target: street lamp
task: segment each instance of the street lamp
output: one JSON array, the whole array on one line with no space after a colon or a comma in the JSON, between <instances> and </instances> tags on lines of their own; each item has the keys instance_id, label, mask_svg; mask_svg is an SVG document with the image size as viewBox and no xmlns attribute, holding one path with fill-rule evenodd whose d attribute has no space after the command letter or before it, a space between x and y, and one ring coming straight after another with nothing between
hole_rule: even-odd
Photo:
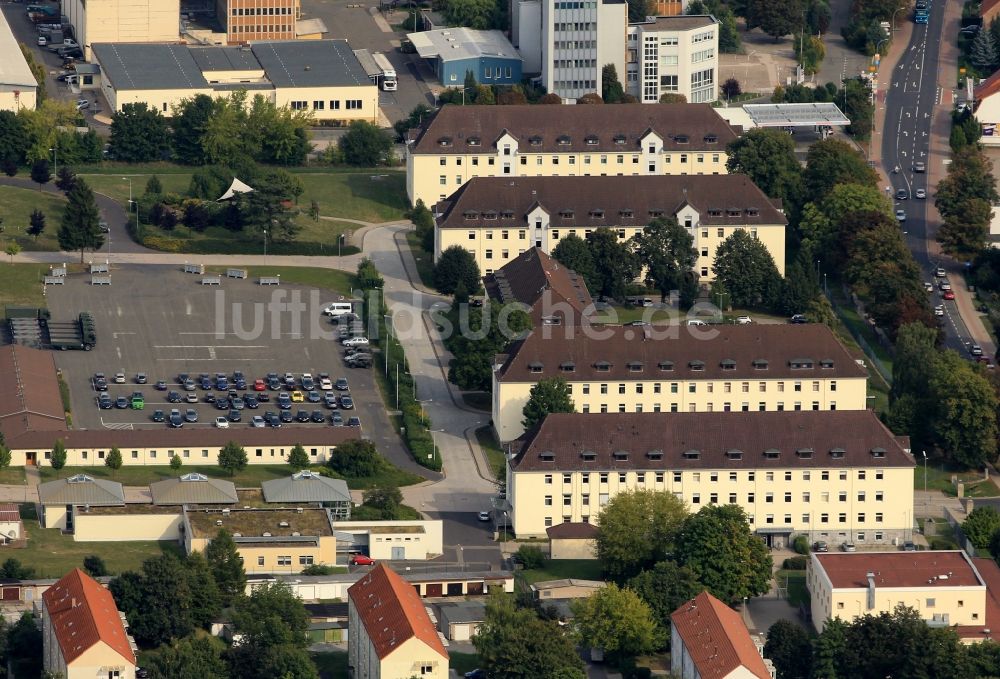
<instances>
[{"instance_id":1,"label":"street lamp","mask_svg":"<svg viewBox=\"0 0 1000 679\"><path fill-rule=\"evenodd\" d=\"M436 445L436 439L434 435L436 433L443 433L447 430L441 429L435 430L427 430L432 439L432 444L433 452L432 459L437 459L438 455Z\"/></svg>"},{"instance_id":2,"label":"street lamp","mask_svg":"<svg viewBox=\"0 0 1000 679\"><path fill-rule=\"evenodd\" d=\"M927 469L928 459L925 449L923 452L922 450L924 462L924 489L926 495L927 489ZM925 500L926 502L926 497Z\"/></svg>"},{"instance_id":3,"label":"street lamp","mask_svg":"<svg viewBox=\"0 0 1000 679\"><path fill-rule=\"evenodd\" d=\"M58 175L58 147L48 149L50 152L54 153L54 174Z\"/></svg>"},{"instance_id":4,"label":"street lamp","mask_svg":"<svg viewBox=\"0 0 1000 679\"><path fill-rule=\"evenodd\" d=\"M890 30L894 33L896 29L895 28L895 17L898 12L907 8L908 6L904 5L897 8L893 13L891 20Z\"/></svg>"},{"instance_id":5,"label":"street lamp","mask_svg":"<svg viewBox=\"0 0 1000 679\"><path fill-rule=\"evenodd\" d=\"M266 228L263 232L263 236L264 240L263 245L264 267L267 265L267 231Z\"/></svg>"}]
</instances>

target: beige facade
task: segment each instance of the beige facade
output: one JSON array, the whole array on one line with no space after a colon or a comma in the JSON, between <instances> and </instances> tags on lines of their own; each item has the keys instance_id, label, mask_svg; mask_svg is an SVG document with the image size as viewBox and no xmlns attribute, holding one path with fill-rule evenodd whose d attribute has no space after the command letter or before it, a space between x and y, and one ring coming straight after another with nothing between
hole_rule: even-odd
<instances>
[{"instance_id":1,"label":"beige facade","mask_svg":"<svg viewBox=\"0 0 1000 679\"><path fill-rule=\"evenodd\" d=\"M44 665L47 672L68 679L93 679L97 677L114 677L114 679L135 679L135 665L124 661L121 655L103 642L96 643L78 657L69 666L65 661L59 645L53 641L44 643L52 634L50 625L43 628L43 643L45 648Z\"/></svg>"},{"instance_id":2,"label":"beige facade","mask_svg":"<svg viewBox=\"0 0 1000 679\"><path fill-rule=\"evenodd\" d=\"M339 533L347 533L352 534L355 546L367 546L367 555L378 561L389 560L425 560L434 558L443 554L443 523L439 520L415 521L356 521L336 522L333 529Z\"/></svg>"},{"instance_id":3,"label":"beige facade","mask_svg":"<svg viewBox=\"0 0 1000 679\"><path fill-rule=\"evenodd\" d=\"M987 616L991 603L987 582L980 568L996 569L989 559L971 559L963 551L889 552L839 554L811 554L808 567L807 582L813 623L821 633L830 619L839 619L849 623L862 616L890 613L899 605L910 607L929 623L945 626L958 626L960 637L966 638L967 627L989 627Z\"/></svg>"},{"instance_id":4,"label":"beige facade","mask_svg":"<svg viewBox=\"0 0 1000 679\"><path fill-rule=\"evenodd\" d=\"M351 661L356 679L405 679L412 676L433 679L449 679L449 664L447 658L443 658L420 639L414 636L400 644L398 648L381 659L355 612L355 607L350 607L348 635Z\"/></svg>"},{"instance_id":5,"label":"beige facade","mask_svg":"<svg viewBox=\"0 0 1000 679\"><path fill-rule=\"evenodd\" d=\"M33 110L36 106L38 84L25 58L5 16L0 13L0 109L16 112L23 108Z\"/></svg>"},{"instance_id":6,"label":"beige facade","mask_svg":"<svg viewBox=\"0 0 1000 679\"><path fill-rule=\"evenodd\" d=\"M594 539L564 538L551 538L549 545L549 558L553 560L566 560L570 559L589 560L597 559L596 550L596 545Z\"/></svg>"},{"instance_id":7,"label":"beige facade","mask_svg":"<svg viewBox=\"0 0 1000 679\"><path fill-rule=\"evenodd\" d=\"M144 511L140 513L95 508L86 513L77 507L73 523L73 540L79 542L153 541L180 541L183 518L180 508L170 512L167 508L158 508L154 511Z\"/></svg>"},{"instance_id":8,"label":"beige facade","mask_svg":"<svg viewBox=\"0 0 1000 679\"><path fill-rule=\"evenodd\" d=\"M536 582L530 586L531 591L534 598L541 601L553 599L576 599L587 598L606 586L606 582L600 581L584 580L571 578Z\"/></svg>"},{"instance_id":9,"label":"beige facade","mask_svg":"<svg viewBox=\"0 0 1000 679\"><path fill-rule=\"evenodd\" d=\"M217 19L227 33L227 41L231 44L242 44L255 40L294 40L296 36L295 25L300 13L300 0L217 0L216 5Z\"/></svg>"},{"instance_id":10,"label":"beige facade","mask_svg":"<svg viewBox=\"0 0 1000 679\"><path fill-rule=\"evenodd\" d=\"M537 106L444 106L407 146L407 193L412 204L420 199L429 207L446 198L473 177L614 176L726 174L726 146L737 134L707 105L621 105L608 108L602 106L556 107L541 112Z\"/></svg>"},{"instance_id":11,"label":"beige facade","mask_svg":"<svg viewBox=\"0 0 1000 679\"><path fill-rule=\"evenodd\" d=\"M84 59L91 60L91 46L98 43L112 42L131 43L164 42L175 42L179 40L180 20L180 0L67 0L62 3L63 11L76 33L77 42L84 47Z\"/></svg>"}]
</instances>

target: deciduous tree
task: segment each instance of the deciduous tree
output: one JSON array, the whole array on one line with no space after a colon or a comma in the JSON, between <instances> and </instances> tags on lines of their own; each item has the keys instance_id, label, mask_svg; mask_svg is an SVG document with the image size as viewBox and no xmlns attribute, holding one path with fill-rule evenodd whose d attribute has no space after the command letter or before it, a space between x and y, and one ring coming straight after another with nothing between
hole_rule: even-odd
<instances>
[{"instance_id":1,"label":"deciduous tree","mask_svg":"<svg viewBox=\"0 0 1000 679\"><path fill-rule=\"evenodd\" d=\"M560 239L558 243L551 253L553 258L582 277L591 290L595 289L596 280L594 260L586 241L573 233Z\"/></svg>"},{"instance_id":2,"label":"deciduous tree","mask_svg":"<svg viewBox=\"0 0 1000 679\"><path fill-rule=\"evenodd\" d=\"M234 441L229 441L220 451L218 457L218 463L220 467L228 472L232 477L238 471L245 469L248 463L248 459L245 449Z\"/></svg>"},{"instance_id":3,"label":"deciduous tree","mask_svg":"<svg viewBox=\"0 0 1000 679\"><path fill-rule=\"evenodd\" d=\"M222 605L229 605L244 592L246 581L246 576L243 563L231 534L224 529L220 529L206 548L205 553L206 562L220 593Z\"/></svg>"},{"instance_id":4,"label":"deciduous tree","mask_svg":"<svg viewBox=\"0 0 1000 679\"><path fill-rule=\"evenodd\" d=\"M149 654L144 668L148 670L150 679L230 679L228 668L222 657L225 645L215 637L188 637L172 641L169 645L161 646L156 653Z\"/></svg>"},{"instance_id":5,"label":"deciduous tree","mask_svg":"<svg viewBox=\"0 0 1000 679\"><path fill-rule=\"evenodd\" d=\"M732 303L737 306L754 309L765 309L772 308L778 300L781 292L781 278L773 259L763 242L753 236L746 230L738 229L718 247L713 264L717 279L731 295Z\"/></svg>"},{"instance_id":6,"label":"deciduous tree","mask_svg":"<svg viewBox=\"0 0 1000 679\"><path fill-rule=\"evenodd\" d=\"M649 606L655 619L662 630L670 630L670 617L681 605L701 592L704 588L691 570L669 559L658 562L650 569L645 570L628 581L627 586L642 598ZM664 645L669 644L669 638L664 638Z\"/></svg>"},{"instance_id":7,"label":"deciduous tree","mask_svg":"<svg viewBox=\"0 0 1000 679\"><path fill-rule=\"evenodd\" d=\"M103 559L97 555L89 555L83 559L83 570L90 576L95 578L107 576L109 573L106 565Z\"/></svg>"},{"instance_id":8,"label":"deciduous tree","mask_svg":"<svg viewBox=\"0 0 1000 679\"><path fill-rule=\"evenodd\" d=\"M310 465L310 461L306 451L300 444L296 444L290 452L287 461L289 465L296 469L302 469Z\"/></svg>"},{"instance_id":9,"label":"deciduous tree","mask_svg":"<svg viewBox=\"0 0 1000 679\"><path fill-rule=\"evenodd\" d=\"M693 246L694 239L692 233L678 224L675 218L671 217L666 219L655 219L643 228L642 232L634 237L633 241L636 253L641 263L645 268L645 285L658 290L661 295L661 301L665 301L668 294L673 290L680 290L692 276L692 270L697 259L697 254Z\"/></svg>"},{"instance_id":10,"label":"deciduous tree","mask_svg":"<svg viewBox=\"0 0 1000 679\"><path fill-rule=\"evenodd\" d=\"M868 166L863 155L845 142L831 137L811 145L807 154L807 163L804 175L806 200L814 202L822 200L835 185L852 183L878 187L877 176L872 168Z\"/></svg>"},{"instance_id":11,"label":"deciduous tree","mask_svg":"<svg viewBox=\"0 0 1000 679\"><path fill-rule=\"evenodd\" d=\"M980 505L975 507L968 515L962 524L962 531L977 549L985 549L989 547L992 540L1000 529L1000 514L991 506Z\"/></svg>"},{"instance_id":12,"label":"deciduous tree","mask_svg":"<svg viewBox=\"0 0 1000 679\"><path fill-rule=\"evenodd\" d=\"M335 450L327 462L327 466L336 473L346 477L355 478L374 477L385 464L372 441L364 439L344 441Z\"/></svg>"},{"instance_id":13,"label":"deciduous tree","mask_svg":"<svg viewBox=\"0 0 1000 679\"><path fill-rule=\"evenodd\" d=\"M747 23L748 30L759 26L767 34L777 39L794 32L802 28L803 10L801 0L748 0Z\"/></svg>"},{"instance_id":14,"label":"deciduous tree","mask_svg":"<svg viewBox=\"0 0 1000 679\"><path fill-rule=\"evenodd\" d=\"M480 289L480 271L473 254L468 250L458 245L452 245L444 250L434 268L433 276L435 288L442 294L449 295L454 293L460 281L464 283L466 290L471 292Z\"/></svg>"},{"instance_id":15,"label":"deciduous tree","mask_svg":"<svg viewBox=\"0 0 1000 679\"><path fill-rule=\"evenodd\" d=\"M567 382L561 378L550 378L540 380L530 388L529 398L522 411L523 416L522 425L525 430L530 430L542 422L549 413L571 413L575 411L570 388Z\"/></svg>"},{"instance_id":16,"label":"deciduous tree","mask_svg":"<svg viewBox=\"0 0 1000 679\"><path fill-rule=\"evenodd\" d=\"M573 601L571 607L574 613L574 625L578 639L585 648L598 648L613 659L619 661L654 651L663 645L664 631L657 625L649 605L632 590L618 587L613 581L586 598Z\"/></svg>"},{"instance_id":17,"label":"deciduous tree","mask_svg":"<svg viewBox=\"0 0 1000 679\"><path fill-rule=\"evenodd\" d=\"M169 148L170 140L168 122L157 109L149 108L146 102L125 103L112 117L109 156L119 161L137 163L161 160Z\"/></svg>"},{"instance_id":18,"label":"deciduous tree","mask_svg":"<svg viewBox=\"0 0 1000 679\"><path fill-rule=\"evenodd\" d=\"M802 169L795 155L795 146L792 137L779 130L763 128L756 128L748 131L729 145L727 149L728 155L727 168L730 173L741 173L746 175L769 197L780 199L787 205L794 206L802 200Z\"/></svg>"},{"instance_id":19,"label":"deciduous tree","mask_svg":"<svg viewBox=\"0 0 1000 679\"><path fill-rule=\"evenodd\" d=\"M686 519L676 538L675 557L679 563L689 568L709 591L724 602L732 604L746 597L755 597L769 590L772 571L772 558L765 544L750 530L747 515L739 505L708 505Z\"/></svg>"},{"instance_id":20,"label":"deciduous tree","mask_svg":"<svg viewBox=\"0 0 1000 679\"><path fill-rule=\"evenodd\" d=\"M978 468L997 459L997 397L995 391L985 377L974 369L972 365L952 351L940 352L928 387L935 407L932 431L938 446L951 458L967 467Z\"/></svg>"},{"instance_id":21,"label":"deciduous tree","mask_svg":"<svg viewBox=\"0 0 1000 679\"><path fill-rule=\"evenodd\" d=\"M764 650L764 656L774 661L778 679L810 679L812 667L812 645L809 635L802 626L789 620L781 619L774 623L767 632L767 639Z\"/></svg>"},{"instance_id":22,"label":"deciduous tree","mask_svg":"<svg viewBox=\"0 0 1000 679\"><path fill-rule=\"evenodd\" d=\"M595 287L590 290L604 298L619 298L623 296L626 288L639 274L639 263L626 242L618 240L617 233L606 227L601 227L586 235L586 241L594 263L594 281Z\"/></svg>"},{"instance_id":23,"label":"deciduous tree","mask_svg":"<svg viewBox=\"0 0 1000 679\"><path fill-rule=\"evenodd\" d=\"M599 519L599 531L596 540L596 551L605 573L613 580L622 583L666 559L676 547L675 539L687 515L686 505L671 493L648 490L637 490L616 494L602 510Z\"/></svg>"},{"instance_id":24,"label":"deciduous tree","mask_svg":"<svg viewBox=\"0 0 1000 679\"><path fill-rule=\"evenodd\" d=\"M345 162L350 165L365 167L374 167L388 164L392 147L392 138L380 128L368 121L355 121L350 124L348 131L343 135L338 143Z\"/></svg>"}]
</instances>

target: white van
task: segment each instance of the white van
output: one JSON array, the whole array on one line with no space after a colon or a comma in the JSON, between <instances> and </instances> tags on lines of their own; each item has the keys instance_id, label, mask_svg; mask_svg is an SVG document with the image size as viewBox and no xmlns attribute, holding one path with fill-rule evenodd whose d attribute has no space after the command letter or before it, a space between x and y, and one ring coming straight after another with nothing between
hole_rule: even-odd
<instances>
[{"instance_id":1,"label":"white van","mask_svg":"<svg viewBox=\"0 0 1000 679\"><path fill-rule=\"evenodd\" d=\"M334 302L325 307L322 313L327 316L336 317L344 314L353 312L353 305L349 302Z\"/></svg>"}]
</instances>

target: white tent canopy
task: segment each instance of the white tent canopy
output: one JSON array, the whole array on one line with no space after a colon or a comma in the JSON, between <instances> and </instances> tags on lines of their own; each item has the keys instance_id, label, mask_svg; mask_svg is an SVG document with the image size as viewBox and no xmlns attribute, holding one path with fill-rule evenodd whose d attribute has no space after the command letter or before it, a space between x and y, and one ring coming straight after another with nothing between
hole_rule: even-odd
<instances>
[{"instance_id":1,"label":"white tent canopy","mask_svg":"<svg viewBox=\"0 0 1000 679\"><path fill-rule=\"evenodd\" d=\"M252 188L234 176L233 181L229 188L218 200L219 202L233 198L238 193L247 193L255 191Z\"/></svg>"}]
</instances>

